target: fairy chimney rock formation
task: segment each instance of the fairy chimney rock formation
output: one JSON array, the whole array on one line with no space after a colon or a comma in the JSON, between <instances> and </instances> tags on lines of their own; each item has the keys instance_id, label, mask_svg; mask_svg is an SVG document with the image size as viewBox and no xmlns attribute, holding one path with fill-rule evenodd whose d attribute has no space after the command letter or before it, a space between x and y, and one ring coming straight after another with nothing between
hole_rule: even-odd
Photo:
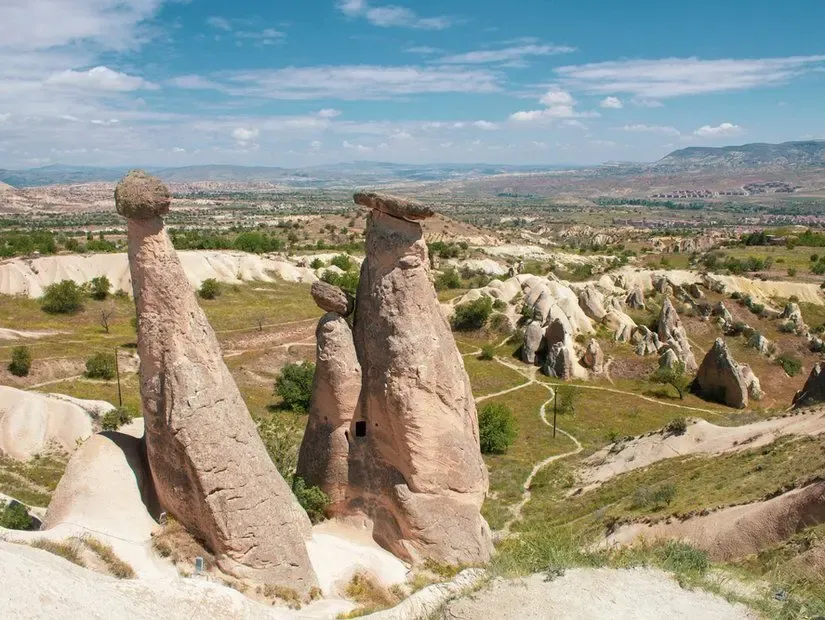
<instances>
[{"instance_id":1,"label":"fairy chimney rock formation","mask_svg":"<svg viewBox=\"0 0 825 620\"><path fill-rule=\"evenodd\" d=\"M353 309L353 303L351 298L340 288L317 279L311 286L311 294L316 304L324 311L330 313L335 313L343 317L349 316Z\"/></svg>"},{"instance_id":2,"label":"fairy chimney rock formation","mask_svg":"<svg viewBox=\"0 0 825 620\"><path fill-rule=\"evenodd\" d=\"M638 285L634 285L634 286L627 296L625 302L629 308L638 309L645 309L645 301L643 289Z\"/></svg>"},{"instance_id":3,"label":"fairy chimney rock formation","mask_svg":"<svg viewBox=\"0 0 825 620\"><path fill-rule=\"evenodd\" d=\"M825 362L820 362L815 364L803 388L795 394L793 401L793 407L798 408L805 407L825 402Z\"/></svg>"},{"instance_id":4,"label":"fairy chimney rock formation","mask_svg":"<svg viewBox=\"0 0 825 620\"><path fill-rule=\"evenodd\" d=\"M537 355L541 351L544 337L544 330L539 321L531 321L525 328L524 340L521 351L522 361L529 364L535 364Z\"/></svg>"},{"instance_id":5,"label":"fairy chimney rock formation","mask_svg":"<svg viewBox=\"0 0 825 620\"><path fill-rule=\"evenodd\" d=\"M666 297L663 304L658 321L657 335L661 343L670 347L685 366L686 371L691 372L695 371L698 367L688 339L686 331L670 299Z\"/></svg>"},{"instance_id":6,"label":"fairy chimney rock formation","mask_svg":"<svg viewBox=\"0 0 825 620\"><path fill-rule=\"evenodd\" d=\"M714 344L705 357L697 372L696 381L700 393L706 398L724 403L731 407L740 408L747 408L749 401L749 397L757 398L761 397L759 382L748 366L738 364L732 357L724 341L720 338L716 340Z\"/></svg>"},{"instance_id":7,"label":"fairy chimney rock formation","mask_svg":"<svg viewBox=\"0 0 825 620\"><path fill-rule=\"evenodd\" d=\"M160 217L169 211L170 192L159 180L135 170L120 181L114 194L118 212L128 218L128 254L138 319L138 350L140 357L140 385L145 423L145 444L151 475L161 506L193 534L205 541L223 570L237 576L290 587L304 594L318 583L304 545L311 535L311 524L268 455L240 393L223 360L219 344L194 294Z\"/></svg>"},{"instance_id":8,"label":"fairy chimney rock formation","mask_svg":"<svg viewBox=\"0 0 825 620\"><path fill-rule=\"evenodd\" d=\"M375 540L398 556L415 561L430 558L439 562L472 564L487 562L492 552L491 533L479 510L488 489L487 471L480 454L477 414L468 376L431 282L426 245L419 220L433 215L433 209L418 202L379 194L358 192L354 198L357 204L371 208L366 235L366 258L362 266L357 296L354 330L355 346L363 373L361 397L350 434L350 486L354 496L349 510L362 513L372 521Z\"/></svg>"},{"instance_id":9,"label":"fairy chimney rock formation","mask_svg":"<svg viewBox=\"0 0 825 620\"><path fill-rule=\"evenodd\" d=\"M310 486L319 486L330 497L329 514L338 514L345 511L348 494L349 470L349 433L361 390L362 371L356 355L351 328L342 314L351 312L351 302L342 290L329 284L316 282L312 287L312 295L320 308L338 307L342 312L330 311L321 318L316 329L316 363L308 421L299 454L296 473Z\"/></svg>"},{"instance_id":10,"label":"fairy chimney rock formation","mask_svg":"<svg viewBox=\"0 0 825 620\"><path fill-rule=\"evenodd\" d=\"M590 318L598 322L605 318L607 312L604 306L603 296L592 284L588 284L579 294L578 299L579 304L584 313Z\"/></svg>"}]
</instances>

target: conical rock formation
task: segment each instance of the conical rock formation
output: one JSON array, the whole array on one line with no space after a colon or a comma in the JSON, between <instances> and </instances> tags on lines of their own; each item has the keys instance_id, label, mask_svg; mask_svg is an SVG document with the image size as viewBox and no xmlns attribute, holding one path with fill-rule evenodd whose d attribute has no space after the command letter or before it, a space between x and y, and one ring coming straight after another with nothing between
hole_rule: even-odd
<instances>
[{"instance_id":1,"label":"conical rock formation","mask_svg":"<svg viewBox=\"0 0 825 620\"><path fill-rule=\"evenodd\" d=\"M757 398L762 397L759 382L748 365L739 364L733 359L723 339L717 339L706 355L697 372L696 383L701 394L708 399L724 403L731 407L740 408L747 408L750 398Z\"/></svg>"},{"instance_id":2,"label":"conical rock formation","mask_svg":"<svg viewBox=\"0 0 825 620\"><path fill-rule=\"evenodd\" d=\"M793 404L794 408L806 407L820 403L825 402L825 362L820 362L815 364L803 388L794 395Z\"/></svg>"},{"instance_id":3,"label":"conical rock formation","mask_svg":"<svg viewBox=\"0 0 825 620\"><path fill-rule=\"evenodd\" d=\"M317 583L304 543L311 535L310 522L269 457L237 387L223 361L218 341L193 293L160 217L169 210L169 190L158 180L136 170L119 182L115 194L117 209L128 218L128 253L138 319L138 350L140 357L140 385L146 428L145 441L150 471L161 506L214 552L223 571L269 583L280 583L304 593Z\"/></svg>"},{"instance_id":4,"label":"conical rock formation","mask_svg":"<svg viewBox=\"0 0 825 620\"><path fill-rule=\"evenodd\" d=\"M663 304L658 321L657 329L659 341L670 347L678 357L680 361L684 363L686 371L691 372L695 371L698 367L688 339L686 331L670 299L666 297Z\"/></svg>"}]
</instances>

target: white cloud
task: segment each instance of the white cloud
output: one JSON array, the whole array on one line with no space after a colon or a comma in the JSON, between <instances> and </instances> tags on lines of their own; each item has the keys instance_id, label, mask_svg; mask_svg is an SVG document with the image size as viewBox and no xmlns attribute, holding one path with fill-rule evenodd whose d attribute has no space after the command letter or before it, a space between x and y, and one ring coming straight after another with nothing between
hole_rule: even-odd
<instances>
[{"instance_id":1,"label":"white cloud","mask_svg":"<svg viewBox=\"0 0 825 620\"><path fill-rule=\"evenodd\" d=\"M208 25L214 28L225 31L231 31L232 27L230 22L228 19L218 16L210 16L206 21Z\"/></svg>"},{"instance_id":2,"label":"white cloud","mask_svg":"<svg viewBox=\"0 0 825 620\"><path fill-rule=\"evenodd\" d=\"M540 102L546 106L544 109L514 112L510 117L511 121L522 122L527 122L543 120L583 117L594 117L600 115L596 112L576 112L575 107L577 102L570 93L557 87L553 87L541 97Z\"/></svg>"},{"instance_id":3,"label":"white cloud","mask_svg":"<svg viewBox=\"0 0 825 620\"><path fill-rule=\"evenodd\" d=\"M367 145L356 143L352 143L346 140L341 144L345 149L349 149L354 150L360 153L369 153L373 151L373 147ZM386 146L383 147L386 148Z\"/></svg>"},{"instance_id":4,"label":"white cloud","mask_svg":"<svg viewBox=\"0 0 825 620\"><path fill-rule=\"evenodd\" d=\"M233 138L240 143L245 143L253 140L259 137L259 129L249 129L242 127L237 127L232 133Z\"/></svg>"},{"instance_id":5,"label":"white cloud","mask_svg":"<svg viewBox=\"0 0 825 620\"><path fill-rule=\"evenodd\" d=\"M375 26L384 27L402 27L431 30L442 30L448 28L452 25L452 20L446 16L430 17L420 17L413 11L407 8L393 5L377 6L372 6L364 0L338 0L338 7L341 12L350 17L362 17Z\"/></svg>"},{"instance_id":6,"label":"white cloud","mask_svg":"<svg viewBox=\"0 0 825 620\"><path fill-rule=\"evenodd\" d=\"M399 131L390 135L390 140L409 140L413 138L411 134L406 131Z\"/></svg>"},{"instance_id":7,"label":"white cloud","mask_svg":"<svg viewBox=\"0 0 825 620\"><path fill-rule=\"evenodd\" d=\"M45 80L45 85L51 85L81 88L87 90L111 91L116 92L126 92L141 89L157 89L157 86L139 77L129 75L112 70L104 66L100 66L84 71L66 70L52 75Z\"/></svg>"},{"instance_id":8,"label":"white cloud","mask_svg":"<svg viewBox=\"0 0 825 620\"><path fill-rule=\"evenodd\" d=\"M522 45L494 50L480 50L443 57L438 62L449 64L481 64L517 61L523 61L526 56L542 56L562 54L576 51L576 48L567 46L545 45Z\"/></svg>"},{"instance_id":9,"label":"white cloud","mask_svg":"<svg viewBox=\"0 0 825 620\"><path fill-rule=\"evenodd\" d=\"M411 54L430 55L437 54L442 52L442 50L438 48L427 46L412 46L405 49L404 51Z\"/></svg>"},{"instance_id":10,"label":"white cloud","mask_svg":"<svg viewBox=\"0 0 825 620\"><path fill-rule=\"evenodd\" d=\"M186 149L179 147L173 147L172 151L176 153L186 153Z\"/></svg>"},{"instance_id":11,"label":"white cloud","mask_svg":"<svg viewBox=\"0 0 825 620\"><path fill-rule=\"evenodd\" d=\"M310 143L310 149L315 151L319 150L322 146L322 142L318 141L319 140L315 140Z\"/></svg>"},{"instance_id":12,"label":"white cloud","mask_svg":"<svg viewBox=\"0 0 825 620\"><path fill-rule=\"evenodd\" d=\"M609 96L600 101L600 107L610 109L619 109L623 108L623 104L621 100L617 97L613 96Z\"/></svg>"},{"instance_id":13,"label":"white cloud","mask_svg":"<svg viewBox=\"0 0 825 620\"><path fill-rule=\"evenodd\" d=\"M497 129L497 124L482 120L479 120L472 123L474 127L485 130L493 130Z\"/></svg>"},{"instance_id":14,"label":"white cloud","mask_svg":"<svg viewBox=\"0 0 825 620\"><path fill-rule=\"evenodd\" d=\"M667 135L679 136L681 133L678 129L668 126L637 124L630 125L625 125L619 129L626 132L647 133L659 133Z\"/></svg>"},{"instance_id":15,"label":"white cloud","mask_svg":"<svg viewBox=\"0 0 825 620\"><path fill-rule=\"evenodd\" d=\"M701 137L725 137L736 136L742 134L744 130L739 126L728 122L724 122L717 126L705 125L694 131L694 135Z\"/></svg>"},{"instance_id":16,"label":"white cloud","mask_svg":"<svg viewBox=\"0 0 825 620\"><path fill-rule=\"evenodd\" d=\"M807 72L822 69L825 64L825 55L776 58L703 60L698 58L672 58L653 60L612 61L574 66L564 66L555 70L562 82L572 89L598 94L619 93L630 93L639 97L655 99L716 92L742 90L782 83Z\"/></svg>"}]
</instances>

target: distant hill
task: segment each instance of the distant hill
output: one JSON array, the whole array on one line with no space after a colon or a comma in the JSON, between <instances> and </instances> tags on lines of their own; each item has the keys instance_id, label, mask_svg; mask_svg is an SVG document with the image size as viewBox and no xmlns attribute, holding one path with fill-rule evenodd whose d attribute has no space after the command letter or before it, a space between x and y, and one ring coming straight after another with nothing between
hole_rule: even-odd
<instances>
[{"instance_id":1,"label":"distant hill","mask_svg":"<svg viewBox=\"0 0 825 620\"><path fill-rule=\"evenodd\" d=\"M221 165L206 165L164 168L147 166L146 170L171 183L183 183L208 181L223 182L247 182L270 183L294 187L349 187L363 185L384 185L411 182L429 182L458 180L510 173L544 172L566 168L562 166L528 166L477 164L428 164L420 165L362 161L291 169L278 167ZM68 184L117 181L128 171L127 167L106 168L59 165L52 165L25 170L0 170L0 181L16 187L31 187L58 184Z\"/></svg>"},{"instance_id":2,"label":"distant hill","mask_svg":"<svg viewBox=\"0 0 825 620\"><path fill-rule=\"evenodd\" d=\"M787 170L803 168L825 168L825 140L813 140L809 141L787 142L779 144L756 143L739 146L717 147L691 147L675 151L647 168L655 172L685 172L717 170L721 173L735 171L760 170Z\"/></svg>"}]
</instances>

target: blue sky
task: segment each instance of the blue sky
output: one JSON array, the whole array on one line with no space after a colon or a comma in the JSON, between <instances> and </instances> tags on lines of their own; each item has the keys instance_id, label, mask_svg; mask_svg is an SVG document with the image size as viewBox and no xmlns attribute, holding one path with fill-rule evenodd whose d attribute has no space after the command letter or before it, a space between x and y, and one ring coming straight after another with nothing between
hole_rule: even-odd
<instances>
[{"instance_id":1,"label":"blue sky","mask_svg":"<svg viewBox=\"0 0 825 620\"><path fill-rule=\"evenodd\" d=\"M100 165L190 165L208 163L300 166L358 160L410 162L484 162L523 164L596 163L612 160L652 161L682 146L825 138L825 3L820 0L697 0L681 3L646 0L513 1L471 0L302 0L0 0L0 167L25 167L56 163Z\"/></svg>"}]
</instances>

